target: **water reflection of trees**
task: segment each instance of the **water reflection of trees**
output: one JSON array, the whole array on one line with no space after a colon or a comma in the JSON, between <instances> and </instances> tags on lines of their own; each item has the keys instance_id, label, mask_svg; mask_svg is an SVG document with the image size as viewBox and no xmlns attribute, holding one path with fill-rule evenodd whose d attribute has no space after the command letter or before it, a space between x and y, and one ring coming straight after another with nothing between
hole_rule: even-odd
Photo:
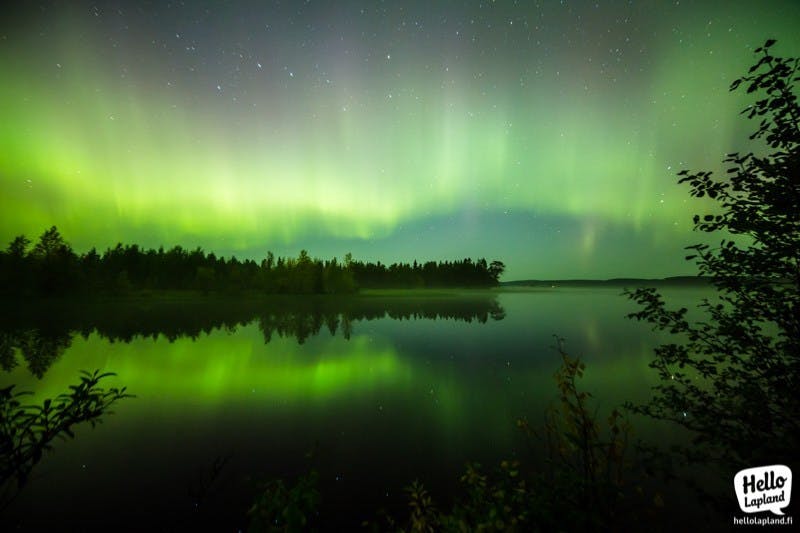
<instances>
[{"instance_id":1,"label":"water reflection of trees","mask_svg":"<svg viewBox=\"0 0 800 533\"><path fill-rule=\"evenodd\" d=\"M258 316L258 325L268 343L276 333L279 337L293 337L301 344L307 339L320 333L324 327L331 335L341 334L345 339L349 339L353 331L353 323L364 320L368 321L387 318L398 320L455 320L467 322L485 323L489 320L502 320L506 313L493 296L464 298L432 298L410 297L386 298L371 297L367 298L306 300L303 308L281 307L264 309Z\"/></svg>"},{"instance_id":2,"label":"water reflection of trees","mask_svg":"<svg viewBox=\"0 0 800 533\"><path fill-rule=\"evenodd\" d=\"M505 318L505 312L492 294L475 294L467 297L442 296L348 297L334 297L275 298L259 301L211 300L207 299L163 300L133 300L125 302L86 302L62 301L42 303L34 302L8 309L0 307L0 367L9 373L24 360L30 372L41 379L47 370L70 346L75 335L88 336L94 333L113 342L130 342L135 338L156 338L163 336L171 342L180 338L193 338L220 329L230 331L256 321L266 344L276 337L293 338L300 344L324 331L349 339L357 327L357 322L389 318L395 320L451 320L482 323Z\"/></svg>"},{"instance_id":3,"label":"water reflection of trees","mask_svg":"<svg viewBox=\"0 0 800 533\"><path fill-rule=\"evenodd\" d=\"M30 328L11 332L0 332L0 366L7 371L12 371L19 363L14 349L19 351L23 359L27 362L27 366L30 372L40 379L50 366L71 346L73 334L69 331Z\"/></svg>"}]
</instances>

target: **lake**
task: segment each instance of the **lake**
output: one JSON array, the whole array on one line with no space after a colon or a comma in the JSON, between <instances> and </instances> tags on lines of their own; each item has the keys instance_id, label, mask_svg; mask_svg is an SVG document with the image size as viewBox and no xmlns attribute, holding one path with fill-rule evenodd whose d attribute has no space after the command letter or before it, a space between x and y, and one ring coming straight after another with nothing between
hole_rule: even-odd
<instances>
[{"instance_id":1,"label":"lake","mask_svg":"<svg viewBox=\"0 0 800 533\"><path fill-rule=\"evenodd\" d=\"M553 376L560 363L553 335L564 337L566 350L588 364L580 387L593 393L602 414L627 400L645 400L657 376L648 366L654 346L667 338L624 316L637 308L615 287L471 291L399 291L348 297L277 297L258 301L213 298L135 299L124 302L55 302L3 310L0 385L35 391L35 398L54 397L77 381L80 369L116 372L104 386L126 386L136 398L122 400L97 428L79 427L74 440L55 441L54 450L34 469L32 481L4 514L5 525L27 530L79 522L114 529L133 523L168 528L195 523L213 523L233 532L246 524L245 514L259 481L275 477L293 478L313 467L319 472L325 522L353 529L380 509L405 509L404 486L419 478L444 506L468 460L494 465L529 450L515 420L525 416L535 425L558 395ZM670 304L689 307L710 293L705 287L663 289ZM637 434L661 439L663 430L644 421L636 427Z\"/></svg>"}]
</instances>

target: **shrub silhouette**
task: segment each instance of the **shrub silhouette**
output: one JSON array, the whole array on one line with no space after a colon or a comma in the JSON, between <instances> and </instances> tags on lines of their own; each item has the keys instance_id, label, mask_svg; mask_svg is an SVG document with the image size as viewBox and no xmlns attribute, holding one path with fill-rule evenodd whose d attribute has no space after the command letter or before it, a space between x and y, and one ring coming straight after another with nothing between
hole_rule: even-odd
<instances>
[{"instance_id":1,"label":"shrub silhouette","mask_svg":"<svg viewBox=\"0 0 800 533\"><path fill-rule=\"evenodd\" d=\"M536 441L532 447L537 450L544 448L545 459L542 465L526 465L518 460L502 460L496 469L486 470L480 463L468 463L460 479L462 490L449 510L442 510L420 481L415 481L405 489L408 496L408 517L383 516L384 523L367 523L376 531L428 532L433 531L615 531L630 525L637 519L652 519L661 503L660 495L649 498L641 487L644 471L634 464L629 440L631 427L618 410L613 409L605 421L598 415L591 394L577 386L586 366L577 358L573 358L563 349L563 339L557 338L557 349L562 362L554 377L559 391L558 402L546 413L544 426L536 428L525 419L520 419L517 424L527 437Z\"/></svg>"},{"instance_id":2,"label":"shrub silhouette","mask_svg":"<svg viewBox=\"0 0 800 533\"><path fill-rule=\"evenodd\" d=\"M100 380L115 374L109 373L100 374L97 370L92 373L84 371L78 384L69 386L71 392L62 394L54 399L45 399L42 405L31 405L22 403L22 399L31 393L25 392L14 392L14 385L0 389L0 508L5 507L26 484L33 469L42 458L44 453L52 449L52 441L58 438L74 437L73 427L83 422L89 422L93 427L102 420L103 415L110 414L109 407L120 399L131 397L124 388L104 389L98 386Z\"/></svg>"},{"instance_id":3,"label":"shrub silhouette","mask_svg":"<svg viewBox=\"0 0 800 533\"><path fill-rule=\"evenodd\" d=\"M773 40L769 40L755 52L760 57L745 76L731 83L731 91L744 87L758 99L741 113L761 121L750 139L765 142L764 155L731 153L723 160L730 165L727 179L715 178L711 172L679 172L679 183L688 183L693 197L707 196L717 202L718 213L694 216L695 230L720 235L720 246L697 244L689 247L701 274L711 277L719 295L719 303L705 299L699 306L708 318L693 324L686 319L687 309L668 310L661 295L654 289L641 289L627 294L644 308L630 317L651 323L654 328L675 334L680 340L657 347L652 365L661 378L649 403L629 406L636 412L675 423L691 431L693 441L679 449L681 457L689 462L715 465L728 475L742 467L788 462L796 457L800 434L800 405L797 392L800 385L800 114L795 87L800 69L800 59L772 56Z\"/></svg>"}]
</instances>

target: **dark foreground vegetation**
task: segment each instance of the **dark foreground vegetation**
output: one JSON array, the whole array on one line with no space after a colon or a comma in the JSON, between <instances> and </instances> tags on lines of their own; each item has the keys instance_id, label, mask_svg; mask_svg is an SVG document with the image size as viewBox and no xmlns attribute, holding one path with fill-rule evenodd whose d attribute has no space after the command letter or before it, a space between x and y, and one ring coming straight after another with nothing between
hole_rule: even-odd
<instances>
[{"instance_id":1,"label":"dark foreground vegetation","mask_svg":"<svg viewBox=\"0 0 800 533\"><path fill-rule=\"evenodd\" d=\"M744 77L733 82L731 90L743 88L757 99L741 113L760 122L750 139L763 142L758 153L731 153L723 160L728 166L726 178L717 178L710 172L681 171L679 183L688 183L693 197L709 197L717 203L712 213L694 216L695 230L720 238L719 243L688 246L691 253L686 259L695 261L701 275L710 277L720 300L700 303L705 319L694 323L687 320L687 309L669 310L660 294L653 288L644 288L628 294L642 309L630 316L676 336L676 341L659 347L651 364L662 380L647 405L630 405L634 412L678 425L694 435L690 444L679 449L674 457L689 466L703 465L727 485L737 470L761 465L782 464L797 468L800 445L800 245L800 111L796 84L800 79L800 58L782 58L771 55L772 39L756 50L758 61Z\"/></svg>"},{"instance_id":2,"label":"dark foreground vegetation","mask_svg":"<svg viewBox=\"0 0 800 533\"><path fill-rule=\"evenodd\" d=\"M16 236L0 256L0 289L7 295L44 296L71 294L126 293L137 290L162 290L239 291L248 290L263 293L312 294L356 292L360 288L488 287L496 285L505 267L502 262L469 259L436 262L386 264L357 261L348 253L341 263L335 258L326 261L310 257L304 249L297 258L275 257L270 251L261 262L220 257L199 248L190 251L178 246L168 249L145 249L137 245L118 244L102 253L93 248L84 254L76 254L54 225L42 234L34 245L25 235Z\"/></svg>"},{"instance_id":3,"label":"dark foreground vegetation","mask_svg":"<svg viewBox=\"0 0 800 533\"><path fill-rule=\"evenodd\" d=\"M101 380L114 374L96 372L83 372L78 383L70 386L70 390L54 398L45 399L40 405L28 402L29 391L15 391L13 385L0 390L0 511L7 507L28 482L32 470L42 459L45 453L51 450L54 439L74 438L75 426L88 422L93 426L102 421L102 417L110 413L109 408L119 400L130 397L125 388L103 388L99 386Z\"/></svg>"}]
</instances>

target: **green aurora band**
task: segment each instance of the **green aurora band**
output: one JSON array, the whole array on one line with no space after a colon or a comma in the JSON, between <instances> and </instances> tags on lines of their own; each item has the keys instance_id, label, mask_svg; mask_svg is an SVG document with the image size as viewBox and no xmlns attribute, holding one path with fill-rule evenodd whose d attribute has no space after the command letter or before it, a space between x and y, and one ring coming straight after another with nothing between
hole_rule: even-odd
<instances>
[{"instance_id":1,"label":"green aurora band","mask_svg":"<svg viewBox=\"0 0 800 533\"><path fill-rule=\"evenodd\" d=\"M669 9L653 3L627 14L637 24L627 32L604 38L605 19L585 19L581 31L535 25L535 10L497 6L487 17L495 25L473 34L486 48L460 41L471 14L420 39L387 25L369 44L339 29L359 24L336 18L305 48L290 31L259 40L240 19L219 30L217 41L188 40L192 25L163 22L155 30L133 20L128 31L112 30L78 9L0 24L0 238L4 243L21 232L33 237L55 223L79 251L123 241L151 246L180 244L259 258L268 248L293 251L324 240L341 256L354 241L373 244L361 249L383 261L413 258L392 256L392 237L409 224L464 213L501 218L509 212L530 213L579 226L566 244L584 259L602 255L608 227L616 227L657 249L691 244L690 218L706 204L688 200L687 189L674 185L679 168L719 168L724 153L743 148L751 126L737 113L749 100L726 89L753 62L752 50L768 37L778 37L777 54L790 55L800 52L800 4L776 2L726 3ZM488 247L509 264L511 277L547 277L556 271L530 266L532 252ZM630 271L617 264L618 275L672 274L679 263L657 254ZM609 262L587 260L566 273L591 277ZM432 235L418 248L420 258L434 257L442 237ZM500 224L523 248L532 229ZM224 47L226 62L212 66L202 47ZM468 244L480 255L483 233Z\"/></svg>"}]
</instances>

